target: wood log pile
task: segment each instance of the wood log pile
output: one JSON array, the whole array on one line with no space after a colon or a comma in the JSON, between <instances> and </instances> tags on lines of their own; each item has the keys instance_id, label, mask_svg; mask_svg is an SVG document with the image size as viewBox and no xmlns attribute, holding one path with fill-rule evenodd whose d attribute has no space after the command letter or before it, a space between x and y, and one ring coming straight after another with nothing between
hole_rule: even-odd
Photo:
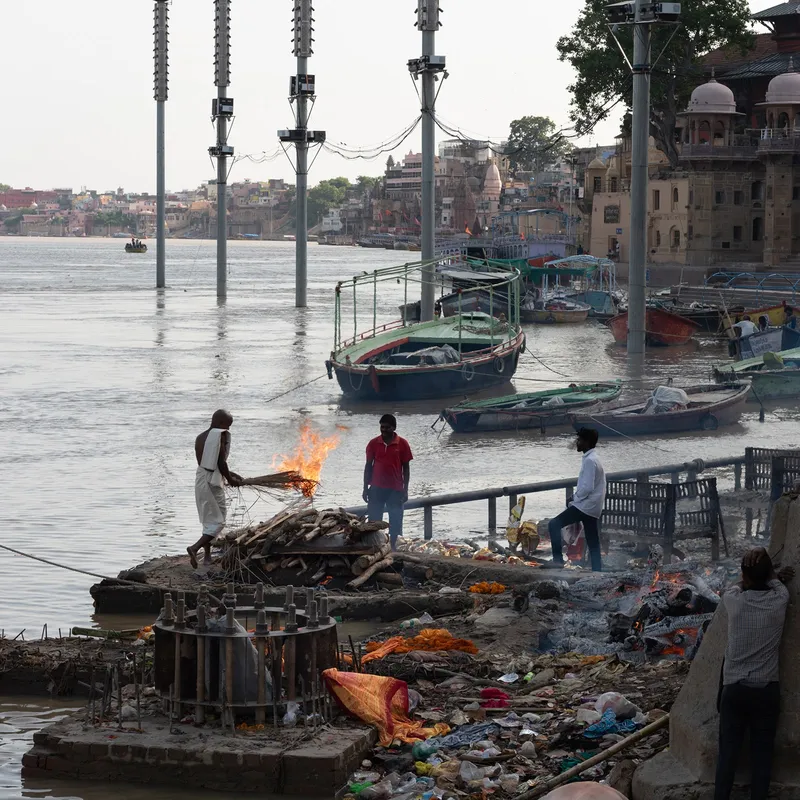
<instances>
[{"instance_id":1,"label":"wood log pile","mask_svg":"<svg viewBox=\"0 0 800 800\"><path fill-rule=\"evenodd\" d=\"M351 588L357 588L392 567L391 549L386 535L376 548L367 546L362 537L389 528L386 522L370 522L341 508L319 510L303 504L299 508L296 504L283 510L267 521L251 525L225 534L222 541L222 565L229 570L245 569L256 570L269 574L281 569L293 569L302 582L317 583L330 576L351 578L347 585ZM323 540L337 536L342 546L335 548L325 548ZM397 583L395 575L385 575L383 583ZM305 551L288 554L284 552L288 547Z\"/></svg>"}]
</instances>

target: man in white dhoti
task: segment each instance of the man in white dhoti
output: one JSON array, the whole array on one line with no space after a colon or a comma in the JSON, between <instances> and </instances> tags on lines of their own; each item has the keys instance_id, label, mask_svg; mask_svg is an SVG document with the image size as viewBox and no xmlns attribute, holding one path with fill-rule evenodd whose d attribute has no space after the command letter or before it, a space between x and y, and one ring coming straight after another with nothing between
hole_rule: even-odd
<instances>
[{"instance_id":1,"label":"man in white dhoti","mask_svg":"<svg viewBox=\"0 0 800 800\"><path fill-rule=\"evenodd\" d=\"M211 564L211 543L223 530L226 519L226 500L224 488L224 481L233 486L240 486L243 478L228 469L227 460L229 454L231 437L229 429L233 421L232 415L224 410L217 410L212 418L210 427L198 436L195 441L195 451L198 467L196 472L195 491L198 514L203 530L201 538L186 550L193 568L198 568L197 555L201 548L205 551L204 564Z\"/></svg>"}]
</instances>

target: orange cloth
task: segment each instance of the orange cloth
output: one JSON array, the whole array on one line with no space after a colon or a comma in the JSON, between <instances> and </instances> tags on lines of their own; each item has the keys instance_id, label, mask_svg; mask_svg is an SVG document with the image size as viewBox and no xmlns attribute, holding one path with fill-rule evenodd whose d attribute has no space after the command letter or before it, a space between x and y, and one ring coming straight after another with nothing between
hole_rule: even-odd
<instances>
[{"instance_id":1,"label":"orange cloth","mask_svg":"<svg viewBox=\"0 0 800 800\"><path fill-rule=\"evenodd\" d=\"M335 669L328 669L323 672L324 680L340 706L353 716L377 728L381 746L389 746L395 738L407 743L449 733L450 729L446 723L436 723L432 728L425 728L423 720L413 721L408 718L408 688L406 683L398 679L363 673L342 672Z\"/></svg>"},{"instance_id":2,"label":"orange cloth","mask_svg":"<svg viewBox=\"0 0 800 800\"><path fill-rule=\"evenodd\" d=\"M414 651L424 651L431 652L457 650L475 655L480 651L470 640L454 638L447 629L423 629L417 636L406 638L399 636L392 637L384 642L368 642L366 648L368 653L361 659L363 663L381 659L392 653L406 653Z\"/></svg>"},{"instance_id":3,"label":"orange cloth","mask_svg":"<svg viewBox=\"0 0 800 800\"><path fill-rule=\"evenodd\" d=\"M482 581L470 587L469 591L473 593L488 594L500 594L506 591L506 586L496 582L490 582Z\"/></svg>"}]
</instances>

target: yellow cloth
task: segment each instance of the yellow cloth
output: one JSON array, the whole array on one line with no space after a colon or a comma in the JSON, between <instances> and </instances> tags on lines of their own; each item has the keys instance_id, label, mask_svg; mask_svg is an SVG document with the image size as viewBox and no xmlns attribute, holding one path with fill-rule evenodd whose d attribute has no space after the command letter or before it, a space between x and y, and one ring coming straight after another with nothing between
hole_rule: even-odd
<instances>
[{"instance_id":1,"label":"yellow cloth","mask_svg":"<svg viewBox=\"0 0 800 800\"><path fill-rule=\"evenodd\" d=\"M362 663L381 659L392 653L406 653L414 651L424 651L431 652L457 650L475 655L480 651L470 640L454 638L447 629L423 629L417 636L408 638L400 636L392 637L384 642L368 642L366 648L368 653L361 659Z\"/></svg>"}]
</instances>

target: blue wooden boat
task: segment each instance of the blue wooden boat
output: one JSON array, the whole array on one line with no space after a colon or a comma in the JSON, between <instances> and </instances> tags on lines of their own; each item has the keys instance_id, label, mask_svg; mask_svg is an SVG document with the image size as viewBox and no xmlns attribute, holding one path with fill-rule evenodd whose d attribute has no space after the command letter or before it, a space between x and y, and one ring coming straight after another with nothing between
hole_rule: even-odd
<instances>
[{"instance_id":1,"label":"blue wooden boat","mask_svg":"<svg viewBox=\"0 0 800 800\"><path fill-rule=\"evenodd\" d=\"M597 383L511 395L477 401L467 401L443 410L440 415L455 432L464 433L489 431L534 429L543 431L550 427L556 427L568 424L570 415L574 411L614 400L619 396L622 387L619 381L605 383Z\"/></svg>"},{"instance_id":2,"label":"blue wooden boat","mask_svg":"<svg viewBox=\"0 0 800 800\"><path fill-rule=\"evenodd\" d=\"M751 395L754 400L760 403L767 401L786 399L794 399L800 397L800 360L794 367L770 370L764 370L752 373L751 378Z\"/></svg>"},{"instance_id":3,"label":"blue wooden boat","mask_svg":"<svg viewBox=\"0 0 800 800\"><path fill-rule=\"evenodd\" d=\"M723 383L751 377L754 373L774 368L774 355L780 357L786 366L800 365L800 348L793 348L775 354L768 352L748 359L744 359L736 362L725 362L714 367L713 372L715 380Z\"/></svg>"},{"instance_id":4,"label":"blue wooden boat","mask_svg":"<svg viewBox=\"0 0 800 800\"><path fill-rule=\"evenodd\" d=\"M389 286L402 283L419 286L421 272L434 262L377 270L336 286L334 348L326 365L329 378L335 376L344 395L353 399L391 402L464 395L507 382L516 372L519 356L525 346L525 336L520 327L518 312L519 272L503 270L502 280L492 286L510 294L516 301L511 303L511 318L499 319L481 311L472 311L419 323L404 319L380 325L377 320L378 285ZM346 341L342 337L342 294L353 292L354 336ZM368 294L372 299L369 309L372 327L358 334L358 297Z\"/></svg>"}]
</instances>

